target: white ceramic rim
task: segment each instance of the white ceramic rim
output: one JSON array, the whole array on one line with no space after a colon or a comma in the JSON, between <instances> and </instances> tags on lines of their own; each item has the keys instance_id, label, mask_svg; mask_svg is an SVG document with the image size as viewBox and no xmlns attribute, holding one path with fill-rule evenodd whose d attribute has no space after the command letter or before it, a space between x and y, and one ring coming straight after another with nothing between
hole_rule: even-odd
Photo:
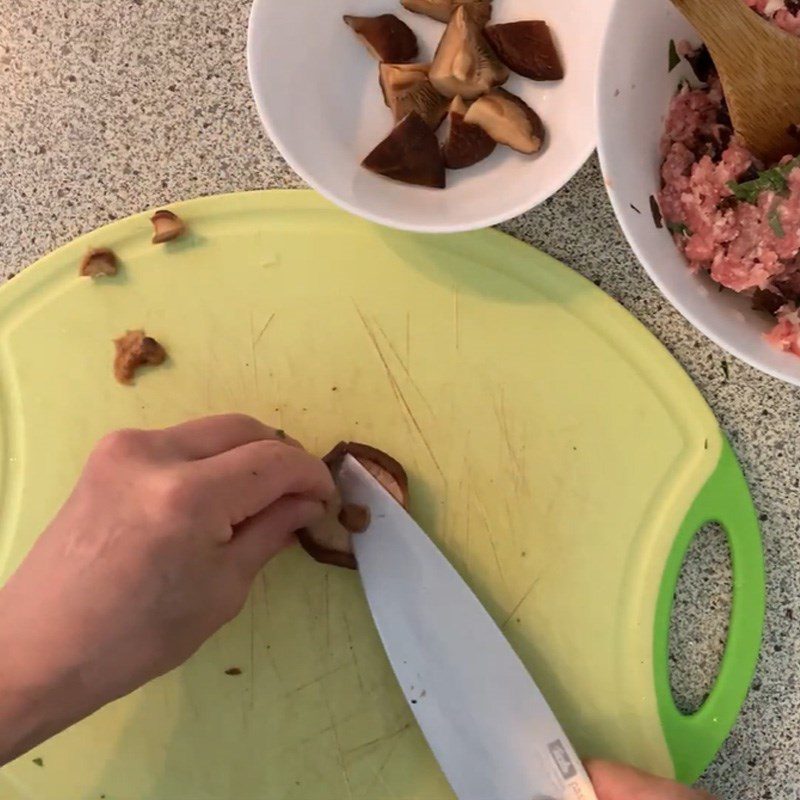
<instances>
[{"instance_id":1,"label":"white ceramic rim","mask_svg":"<svg viewBox=\"0 0 800 800\"><path fill-rule=\"evenodd\" d=\"M688 322L719 347L745 363L761 372L793 385L800 386L800 376L787 370L765 364L757 358L746 353L737 345L716 334L700 317L695 315L685 307L680 298L674 293L659 279L657 271L652 269L628 223L624 205L613 187L608 181L609 172L604 144L606 138L601 87L605 72L605 67L611 45L618 46L618 42L612 41L614 34L614 21L620 5L615 2L603 39L595 93L598 142L598 154L607 192L619 224L633 253L659 291Z\"/></svg>"},{"instance_id":2,"label":"white ceramic rim","mask_svg":"<svg viewBox=\"0 0 800 800\"><path fill-rule=\"evenodd\" d=\"M262 3L274 0L253 0L249 16L247 48L247 62L249 82L260 120L268 135L290 167L312 188L325 198L352 214L387 227L411 232L441 234L474 231L503 223L522 215L542 204L565 186L585 164L598 146L597 113L594 114L595 126L593 141L581 152L576 149L575 162L559 181L553 181L555 185L547 188L544 196L537 200L526 201L507 211L454 224L438 224L434 222L413 225L397 221L387 216L354 206L335 192L318 183L302 166L286 143L277 133L266 108L261 99L263 93L259 91L259 72L255 69L256 59L254 40L254 23ZM597 88L595 84L593 106L597 107Z\"/></svg>"}]
</instances>

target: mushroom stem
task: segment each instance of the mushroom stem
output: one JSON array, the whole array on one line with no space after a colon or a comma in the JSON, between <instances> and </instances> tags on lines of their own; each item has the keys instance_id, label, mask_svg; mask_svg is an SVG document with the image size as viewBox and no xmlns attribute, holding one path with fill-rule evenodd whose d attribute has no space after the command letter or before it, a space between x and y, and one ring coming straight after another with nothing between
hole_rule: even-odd
<instances>
[{"instance_id":1,"label":"mushroom stem","mask_svg":"<svg viewBox=\"0 0 800 800\"><path fill-rule=\"evenodd\" d=\"M509 78L509 71L498 59L484 38L481 27L467 11L465 6L459 4L454 11L438 47L429 72L429 78L434 87L443 95L451 98L458 95L467 101L476 98L493 88L504 83Z\"/></svg>"}]
</instances>

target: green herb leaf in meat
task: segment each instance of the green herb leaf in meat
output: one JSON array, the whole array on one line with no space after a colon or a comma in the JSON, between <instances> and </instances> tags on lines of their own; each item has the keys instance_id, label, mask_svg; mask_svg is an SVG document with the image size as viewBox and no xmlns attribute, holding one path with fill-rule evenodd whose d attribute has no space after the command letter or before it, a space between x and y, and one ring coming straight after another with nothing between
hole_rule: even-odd
<instances>
[{"instance_id":1,"label":"green herb leaf in meat","mask_svg":"<svg viewBox=\"0 0 800 800\"><path fill-rule=\"evenodd\" d=\"M669 72L672 72L676 66L680 63L680 57L677 51L675 41L671 39L669 43L668 61L669 65Z\"/></svg>"},{"instance_id":2,"label":"green herb leaf in meat","mask_svg":"<svg viewBox=\"0 0 800 800\"><path fill-rule=\"evenodd\" d=\"M679 234L687 236L692 234L686 225L687 224L676 222L667 222L666 225L669 231L674 234Z\"/></svg>"},{"instance_id":3,"label":"green herb leaf in meat","mask_svg":"<svg viewBox=\"0 0 800 800\"><path fill-rule=\"evenodd\" d=\"M767 215L767 221L774 234L779 238L783 238L785 234L777 208L773 208Z\"/></svg>"},{"instance_id":4,"label":"green herb leaf in meat","mask_svg":"<svg viewBox=\"0 0 800 800\"><path fill-rule=\"evenodd\" d=\"M756 204L761 193L770 190L780 194L785 194L788 189L787 177L796 167L800 167L800 156L793 159L784 165L774 167L759 173L758 178L740 183L733 181L729 182L727 186L738 200L752 204Z\"/></svg>"}]
</instances>

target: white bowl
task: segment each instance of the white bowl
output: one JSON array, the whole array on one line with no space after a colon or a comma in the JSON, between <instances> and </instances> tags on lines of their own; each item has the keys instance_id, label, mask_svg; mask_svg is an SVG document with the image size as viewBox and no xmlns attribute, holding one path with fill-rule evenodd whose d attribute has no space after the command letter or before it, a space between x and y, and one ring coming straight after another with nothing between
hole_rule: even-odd
<instances>
[{"instance_id":1,"label":"white bowl","mask_svg":"<svg viewBox=\"0 0 800 800\"><path fill-rule=\"evenodd\" d=\"M505 221L538 205L562 187L588 158L596 144L594 101L596 67L610 0L494 0L494 22L541 18L550 24L565 62L566 78L560 82L537 83L513 74L505 88L519 95L540 114L550 134L542 153L531 158L499 146L490 158L472 168L448 172L448 189L438 190L402 185L375 175L360 167L360 162L390 131L393 119L384 104L378 82L378 65L343 22L342 14L371 15L394 13L412 27L420 40L420 60L429 60L443 31L443 24L404 10L397 0L255 0L250 17L248 62L251 84L261 119L271 139L297 173L316 190L345 209L373 221L400 229L440 233L477 229Z\"/></svg>"},{"instance_id":2,"label":"white bowl","mask_svg":"<svg viewBox=\"0 0 800 800\"><path fill-rule=\"evenodd\" d=\"M751 310L748 299L723 291L705 275L692 275L666 228L656 229L650 209L649 198L660 190L660 158L659 143L669 102L682 76L696 80L685 61L671 73L667 72L669 39L700 42L700 37L668 0L616 0L609 22L598 74L599 155L610 198L621 226L635 254L664 295L696 327L725 350L754 367L790 383L800 385L800 358L774 349L762 336L772 326L768 317Z\"/></svg>"}]
</instances>

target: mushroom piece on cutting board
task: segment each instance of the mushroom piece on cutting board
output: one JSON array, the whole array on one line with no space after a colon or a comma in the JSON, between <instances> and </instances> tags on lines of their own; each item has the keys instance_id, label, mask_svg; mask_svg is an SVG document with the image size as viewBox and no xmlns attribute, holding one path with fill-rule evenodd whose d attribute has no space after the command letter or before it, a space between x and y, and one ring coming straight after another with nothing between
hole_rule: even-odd
<instances>
[{"instance_id":1,"label":"mushroom piece on cutting board","mask_svg":"<svg viewBox=\"0 0 800 800\"><path fill-rule=\"evenodd\" d=\"M299 541L308 554L320 563L352 569L358 569L352 545L352 536L361 533L368 527L370 520L369 508L344 504L337 500L329 509L325 517L317 523L298 532ZM401 464L386 453L367 445L350 442L341 442L323 459L335 480L345 455L355 457L399 504L407 508L409 499L407 474Z\"/></svg>"}]
</instances>

